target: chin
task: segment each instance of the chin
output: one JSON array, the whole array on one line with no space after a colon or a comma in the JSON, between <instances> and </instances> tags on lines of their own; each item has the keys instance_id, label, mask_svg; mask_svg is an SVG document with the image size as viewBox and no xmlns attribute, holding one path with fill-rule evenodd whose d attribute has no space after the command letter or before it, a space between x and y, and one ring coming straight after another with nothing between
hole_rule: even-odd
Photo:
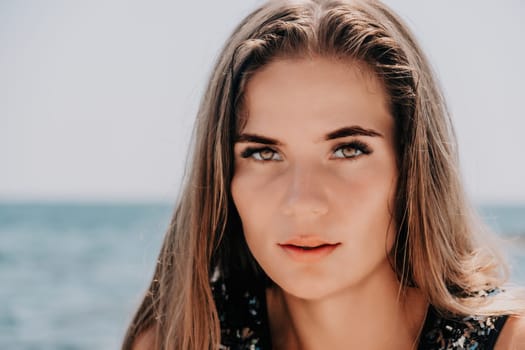
<instances>
[{"instance_id":1,"label":"chin","mask_svg":"<svg viewBox=\"0 0 525 350\"><path fill-rule=\"evenodd\" d=\"M307 280L302 280L295 279L286 283L279 283L273 282L278 286L287 294L296 298L311 301L321 300L335 294L339 291L341 291L346 288L340 284L341 282L330 283L314 278L310 278Z\"/></svg>"}]
</instances>

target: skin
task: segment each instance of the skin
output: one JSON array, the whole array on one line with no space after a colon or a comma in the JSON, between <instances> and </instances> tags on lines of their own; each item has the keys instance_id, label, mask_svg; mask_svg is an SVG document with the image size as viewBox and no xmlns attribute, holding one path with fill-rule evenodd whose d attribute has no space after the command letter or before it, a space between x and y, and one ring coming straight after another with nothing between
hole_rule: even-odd
<instances>
[{"instance_id":1,"label":"skin","mask_svg":"<svg viewBox=\"0 0 525 350\"><path fill-rule=\"evenodd\" d=\"M510 317L505 324L499 337L494 350L518 350L525 349L525 314L520 316L516 316Z\"/></svg>"},{"instance_id":2,"label":"skin","mask_svg":"<svg viewBox=\"0 0 525 350\"><path fill-rule=\"evenodd\" d=\"M389 109L387 96L381 83L363 64L316 57L309 59L279 59L269 64L255 74L248 83L245 92L245 108L247 122L240 135L256 135L277 140L278 145L267 145L244 136L235 145L235 170L231 185L232 197L240 216L247 243L254 257L277 286L268 292L270 323L277 348L326 349L366 348L371 349L410 349L415 342L426 311L425 299L414 290L403 296L398 295L399 285L387 258L395 237L395 224L392 218L393 199L397 178L394 132L394 121ZM325 256L312 262L296 261L281 245L291 239L307 241L311 239L336 244L336 248ZM341 128L355 126L369 131L368 135L355 135L326 140L326 135ZM248 156L246 148L263 149Z\"/></svg>"}]
</instances>

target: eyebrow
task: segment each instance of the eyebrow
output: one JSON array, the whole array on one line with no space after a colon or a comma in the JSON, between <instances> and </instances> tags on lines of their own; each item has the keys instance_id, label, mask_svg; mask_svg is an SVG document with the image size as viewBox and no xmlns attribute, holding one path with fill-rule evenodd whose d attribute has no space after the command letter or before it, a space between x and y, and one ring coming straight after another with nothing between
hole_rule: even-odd
<instances>
[{"instance_id":1,"label":"eyebrow","mask_svg":"<svg viewBox=\"0 0 525 350\"><path fill-rule=\"evenodd\" d=\"M383 135L377 131L372 129L366 129L359 126L351 126L349 127L343 127L328 133L324 136L324 140L326 141L352 136L384 137ZM242 133L236 138L236 143L250 142L263 144L270 145L274 145L281 146L283 143L275 139L255 134Z\"/></svg>"},{"instance_id":2,"label":"eyebrow","mask_svg":"<svg viewBox=\"0 0 525 350\"><path fill-rule=\"evenodd\" d=\"M281 146L282 144L281 142L275 139L255 134L251 134L243 133L238 136L235 143L239 143L250 142L263 144L270 145L276 145Z\"/></svg>"},{"instance_id":3,"label":"eyebrow","mask_svg":"<svg viewBox=\"0 0 525 350\"><path fill-rule=\"evenodd\" d=\"M383 135L377 131L372 129L366 129L359 126L352 126L350 127L344 127L331 132L326 135L325 138L326 141L350 136L358 136L379 137L383 137Z\"/></svg>"}]
</instances>

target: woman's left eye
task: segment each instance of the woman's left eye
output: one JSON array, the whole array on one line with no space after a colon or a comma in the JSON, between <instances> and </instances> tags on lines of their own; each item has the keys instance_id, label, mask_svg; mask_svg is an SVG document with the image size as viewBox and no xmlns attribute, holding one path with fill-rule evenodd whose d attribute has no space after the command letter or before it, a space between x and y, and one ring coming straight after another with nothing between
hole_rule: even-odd
<instances>
[{"instance_id":1,"label":"woman's left eye","mask_svg":"<svg viewBox=\"0 0 525 350\"><path fill-rule=\"evenodd\" d=\"M354 143L347 144L337 147L334 153L335 158L342 159L348 159L355 158L362 155L371 153L367 146L360 142L352 142Z\"/></svg>"}]
</instances>

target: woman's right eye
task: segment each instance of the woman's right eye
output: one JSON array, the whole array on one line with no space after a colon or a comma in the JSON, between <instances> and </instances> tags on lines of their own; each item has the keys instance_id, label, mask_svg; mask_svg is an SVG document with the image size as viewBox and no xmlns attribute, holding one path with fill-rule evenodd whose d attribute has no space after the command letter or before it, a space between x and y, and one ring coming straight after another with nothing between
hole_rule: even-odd
<instances>
[{"instance_id":1,"label":"woman's right eye","mask_svg":"<svg viewBox=\"0 0 525 350\"><path fill-rule=\"evenodd\" d=\"M241 154L241 158L251 158L257 161L265 162L268 161L281 161L282 157L278 153L272 149L267 147L262 148L248 148L244 150Z\"/></svg>"}]
</instances>

